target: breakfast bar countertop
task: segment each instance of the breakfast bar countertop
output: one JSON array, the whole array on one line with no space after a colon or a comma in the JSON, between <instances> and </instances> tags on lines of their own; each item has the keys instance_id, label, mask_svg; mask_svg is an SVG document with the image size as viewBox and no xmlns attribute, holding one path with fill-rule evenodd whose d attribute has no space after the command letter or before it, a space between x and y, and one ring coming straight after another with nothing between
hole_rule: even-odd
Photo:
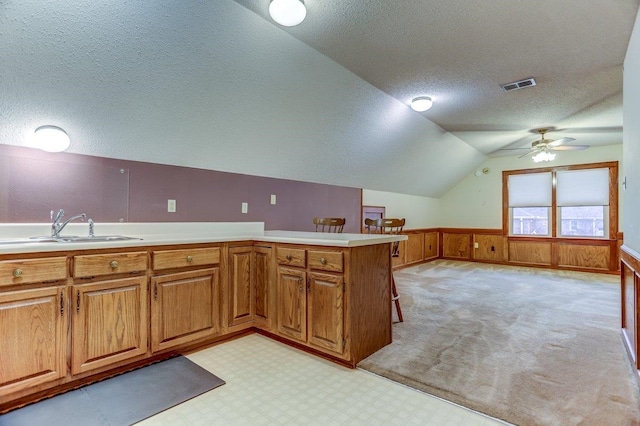
<instances>
[{"instance_id":1,"label":"breakfast bar countertop","mask_svg":"<svg viewBox=\"0 0 640 426\"><path fill-rule=\"evenodd\" d=\"M342 233L323 233L279 230L265 231L263 222L179 222L174 223L95 223L95 236L120 235L136 238L127 240L84 242L37 242L27 241L28 238L36 236L46 236L50 234L50 224L0 224L0 254L82 250L109 248L134 247L174 244L188 244L226 242L251 240L265 242L327 246L342 247L351 247L389 243L408 239L403 235L360 234ZM87 235L87 223L70 223L61 236L70 235Z\"/></svg>"}]
</instances>

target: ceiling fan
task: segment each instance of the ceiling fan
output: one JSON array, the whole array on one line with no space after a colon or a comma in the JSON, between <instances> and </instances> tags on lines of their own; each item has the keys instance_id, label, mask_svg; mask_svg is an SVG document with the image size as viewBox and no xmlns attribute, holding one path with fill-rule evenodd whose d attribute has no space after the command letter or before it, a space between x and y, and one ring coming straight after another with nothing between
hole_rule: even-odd
<instances>
[{"instance_id":1,"label":"ceiling fan","mask_svg":"<svg viewBox=\"0 0 640 426\"><path fill-rule=\"evenodd\" d=\"M515 149L528 149L528 151L517 158L521 158L531 154L534 162L551 161L556 157L554 151L585 150L590 147L587 145L566 145L564 144L575 140L574 138L566 137L557 140L545 138L545 134L550 130L547 128L540 128L535 131L540 134L540 139L532 142L531 148L512 148ZM506 150L511 150L507 148Z\"/></svg>"}]
</instances>

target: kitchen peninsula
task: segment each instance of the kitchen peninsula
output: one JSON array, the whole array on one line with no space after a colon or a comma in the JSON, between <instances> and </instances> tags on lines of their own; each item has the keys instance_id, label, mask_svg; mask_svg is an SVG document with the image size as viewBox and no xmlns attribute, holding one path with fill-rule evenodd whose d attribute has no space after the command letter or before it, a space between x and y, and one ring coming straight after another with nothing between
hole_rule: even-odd
<instances>
[{"instance_id":1,"label":"kitchen peninsula","mask_svg":"<svg viewBox=\"0 0 640 426\"><path fill-rule=\"evenodd\" d=\"M246 333L257 332L349 367L391 342L391 243L408 238L401 235L334 234L286 231L264 231L264 223L115 223L95 225L95 236L122 235L138 239L82 242L31 242L24 238L49 235L51 224L0 224L0 412L112 375ZM87 224L70 223L63 234L87 235Z\"/></svg>"}]
</instances>

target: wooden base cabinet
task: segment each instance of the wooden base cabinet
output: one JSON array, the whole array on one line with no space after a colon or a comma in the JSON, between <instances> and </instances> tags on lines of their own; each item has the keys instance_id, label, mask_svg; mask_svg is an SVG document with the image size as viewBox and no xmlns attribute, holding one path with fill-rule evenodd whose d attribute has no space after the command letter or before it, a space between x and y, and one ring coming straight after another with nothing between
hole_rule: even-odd
<instances>
[{"instance_id":1,"label":"wooden base cabinet","mask_svg":"<svg viewBox=\"0 0 640 426\"><path fill-rule=\"evenodd\" d=\"M219 267L157 276L151 278L151 349L154 353L179 346L194 341L216 336L220 331L219 321L220 315L220 302Z\"/></svg>"},{"instance_id":2,"label":"wooden base cabinet","mask_svg":"<svg viewBox=\"0 0 640 426\"><path fill-rule=\"evenodd\" d=\"M353 367L361 360L391 342L391 253L389 244L338 249L330 247L302 246L278 244L276 248L277 275L276 288L277 334L281 337L326 355Z\"/></svg>"},{"instance_id":3,"label":"wooden base cabinet","mask_svg":"<svg viewBox=\"0 0 640 426\"><path fill-rule=\"evenodd\" d=\"M147 354L147 331L148 327L147 310L147 276L117 279L71 286L72 302L72 374L79 374L142 355Z\"/></svg>"},{"instance_id":4,"label":"wooden base cabinet","mask_svg":"<svg viewBox=\"0 0 640 426\"><path fill-rule=\"evenodd\" d=\"M43 288L0 292L0 401L8 394L64 377L67 373L66 355L67 327L66 294L63 286L54 286Z\"/></svg>"}]
</instances>

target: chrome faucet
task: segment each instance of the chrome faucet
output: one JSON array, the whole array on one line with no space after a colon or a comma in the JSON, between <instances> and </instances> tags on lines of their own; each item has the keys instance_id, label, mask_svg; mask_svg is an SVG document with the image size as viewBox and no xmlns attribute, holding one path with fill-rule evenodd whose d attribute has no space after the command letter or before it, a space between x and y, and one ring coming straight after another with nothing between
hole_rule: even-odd
<instances>
[{"instance_id":1,"label":"chrome faucet","mask_svg":"<svg viewBox=\"0 0 640 426\"><path fill-rule=\"evenodd\" d=\"M58 238L60 233L68 223L76 219L84 220L88 216L84 213L73 216L62 223L59 223L64 215L64 210L60 209L56 214L52 209L51 214L52 223L51 228L51 237Z\"/></svg>"}]
</instances>

